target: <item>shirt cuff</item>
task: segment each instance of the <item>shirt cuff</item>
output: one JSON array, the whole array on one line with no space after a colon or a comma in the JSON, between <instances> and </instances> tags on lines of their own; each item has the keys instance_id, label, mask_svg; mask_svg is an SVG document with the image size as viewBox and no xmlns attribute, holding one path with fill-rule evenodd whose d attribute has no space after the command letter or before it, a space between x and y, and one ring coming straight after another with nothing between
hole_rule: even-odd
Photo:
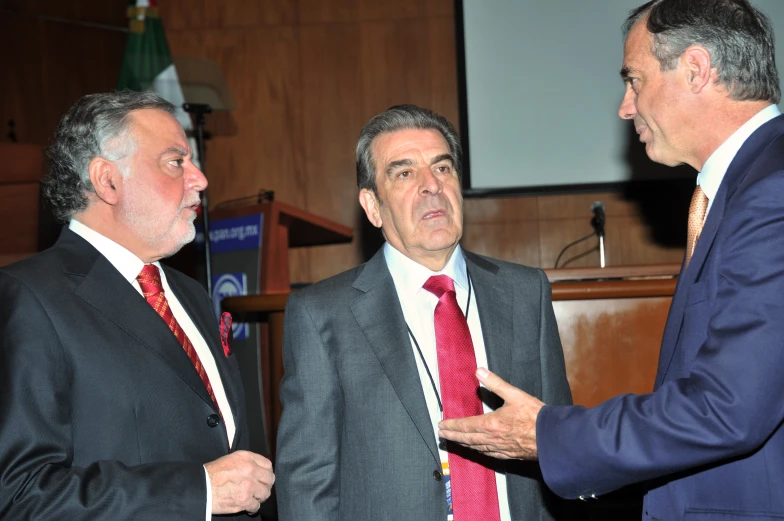
<instances>
[{"instance_id":1,"label":"shirt cuff","mask_svg":"<svg viewBox=\"0 0 784 521\"><path fill-rule=\"evenodd\" d=\"M212 517L211 513L212 509L212 502L211 483L209 475L205 465L204 470L205 470L206 488L206 493L207 497L206 508L206 514L205 521L211 521Z\"/></svg>"}]
</instances>

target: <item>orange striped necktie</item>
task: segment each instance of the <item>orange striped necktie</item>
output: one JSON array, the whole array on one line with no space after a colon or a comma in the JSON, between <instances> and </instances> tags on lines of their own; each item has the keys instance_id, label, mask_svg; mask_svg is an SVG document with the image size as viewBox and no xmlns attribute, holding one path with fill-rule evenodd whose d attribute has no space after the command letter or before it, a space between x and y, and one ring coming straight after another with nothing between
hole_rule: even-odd
<instances>
[{"instance_id":1,"label":"orange striped necktie","mask_svg":"<svg viewBox=\"0 0 784 521\"><path fill-rule=\"evenodd\" d=\"M691 202L689 211L687 237L686 256L686 268L688 266L694 251L704 223L708 206L709 200L699 184L695 189Z\"/></svg>"},{"instance_id":2,"label":"orange striped necktie","mask_svg":"<svg viewBox=\"0 0 784 521\"><path fill-rule=\"evenodd\" d=\"M164 321L182 346L205 386L216 408L220 412L209 378L194 347L173 315L165 296L158 268L152 264L144 265L142 270L136 279L140 286L144 296L147 301Z\"/></svg>"}]
</instances>

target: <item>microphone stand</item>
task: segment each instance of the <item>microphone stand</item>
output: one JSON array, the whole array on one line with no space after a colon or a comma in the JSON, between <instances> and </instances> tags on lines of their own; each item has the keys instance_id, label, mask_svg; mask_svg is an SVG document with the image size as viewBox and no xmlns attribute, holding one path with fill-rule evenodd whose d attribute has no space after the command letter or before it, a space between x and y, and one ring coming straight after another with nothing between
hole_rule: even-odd
<instances>
[{"instance_id":1,"label":"microphone stand","mask_svg":"<svg viewBox=\"0 0 784 521\"><path fill-rule=\"evenodd\" d=\"M605 261L605 243L604 239L605 235L605 220L603 204L601 208L592 209L594 212L594 216L591 222L599 239L600 267L604 268L606 264Z\"/></svg>"},{"instance_id":2,"label":"microphone stand","mask_svg":"<svg viewBox=\"0 0 784 521\"><path fill-rule=\"evenodd\" d=\"M603 268L605 267L605 251L604 238L604 234L602 233L599 237L600 259L600 267Z\"/></svg>"},{"instance_id":3,"label":"microphone stand","mask_svg":"<svg viewBox=\"0 0 784 521\"><path fill-rule=\"evenodd\" d=\"M206 122L205 114L211 113L212 109L209 104L195 103L183 103L183 110L194 115L197 130L196 139L201 172L205 175L206 161L204 153L205 148L204 141L204 126ZM208 294L212 297L211 262L211 249L209 233L209 212L207 190L202 190L201 199L202 214L204 233L205 266L206 276L206 286Z\"/></svg>"}]
</instances>

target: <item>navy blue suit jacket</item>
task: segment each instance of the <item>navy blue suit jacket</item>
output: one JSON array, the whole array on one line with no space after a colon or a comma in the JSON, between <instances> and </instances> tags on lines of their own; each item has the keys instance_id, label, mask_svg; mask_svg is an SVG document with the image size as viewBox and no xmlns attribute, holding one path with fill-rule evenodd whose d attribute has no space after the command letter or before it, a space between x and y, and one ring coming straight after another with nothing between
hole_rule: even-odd
<instances>
[{"instance_id":1,"label":"navy blue suit jacket","mask_svg":"<svg viewBox=\"0 0 784 521\"><path fill-rule=\"evenodd\" d=\"M540 462L545 480L553 491L566 498L603 494L635 482L647 482L643 519L681 520L781 520L784 516L784 278L784 116L779 116L758 128L743 145L729 167L714 200L689 267L681 273L665 329L653 394L619 396L589 410L581 407L544 407L538 417L537 434Z\"/></svg>"}]
</instances>

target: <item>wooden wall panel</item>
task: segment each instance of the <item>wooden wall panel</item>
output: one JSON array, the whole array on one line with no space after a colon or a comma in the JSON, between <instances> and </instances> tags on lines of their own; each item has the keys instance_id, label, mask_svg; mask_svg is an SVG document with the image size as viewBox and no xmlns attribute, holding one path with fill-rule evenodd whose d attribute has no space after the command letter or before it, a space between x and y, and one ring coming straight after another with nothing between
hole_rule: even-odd
<instances>
[{"instance_id":1,"label":"wooden wall panel","mask_svg":"<svg viewBox=\"0 0 784 521\"><path fill-rule=\"evenodd\" d=\"M128 3L121 0L86 0L79 2L59 2L48 0L0 0L0 9L8 9L0 18L0 47L3 59L0 63L4 73L0 77L0 140L8 140L6 121L13 119L16 124L16 132L19 142L43 145L48 143L61 116L78 97L87 93L111 90L116 84L126 37L122 31L128 26L124 10ZM102 24L117 27L120 31L93 28L78 24L83 22ZM54 21L48 18L56 17L66 21Z\"/></svg>"},{"instance_id":2,"label":"wooden wall panel","mask_svg":"<svg viewBox=\"0 0 784 521\"><path fill-rule=\"evenodd\" d=\"M412 103L431 108L457 124L458 119L454 35L454 29L449 22L439 19L417 19L413 20L371 21L362 23L362 56L363 96L363 111L369 118L395 104Z\"/></svg>"},{"instance_id":3,"label":"wooden wall panel","mask_svg":"<svg viewBox=\"0 0 784 521\"><path fill-rule=\"evenodd\" d=\"M358 22L303 25L300 30L303 121L302 145L304 150L307 183L303 187L308 210L354 228L358 223L358 211L354 151L358 133L367 120L360 101L363 97L361 77L361 34ZM357 237L354 244L313 249L309 255L309 273L299 272L297 281L318 280L350 268L362 261L358 247L361 237Z\"/></svg>"},{"instance_id":4,"label":"wooden wall panel","mask_svg":"<svg viewBox=\"0 0 784 521\"><path fill-rule=\"evenodd\" d=\"M299 282L320 280L369 258L379 243L379 233L367 224L358 204L354 176L354 147L359 131L371 116L393 104L413 102L433 109L457 124L459 117L453 0L378 2L374 0L166 0L160 8L171 49L174 55L208 57L220 65L239 104L234 112L210 116L207 126L215 135L208 143L206 166L211 204L256 193L261 188L275 190L278 199L355 228L357 239L349 245L291 251L292 279ZM50 0L0 0L0 6L19 14L0 18L0 45L7 50L3 66L6 72L0 79L0 117L15 119L20 141L47 144L61 115L80 94L114 88L126 34L35 19L43 15L126 27L125 0L70 2ZM480 253L549 268L563 245L590 232L590 204L598 198L606 204L608 263L613 264L680 262L683 249L676 241L664 246L657 244L638 203L621 193L595 193L466 200L465 247ZM597 265L596 252L572 260L571 267ZM596 241L587 241L572 254L588 251ZM685 214L686 207L673 210Z\"/></svg>"},{"instance_id":5,"label":"wooden wall panel","mask_svg":"<svg viewBox=\"0 0 784 521\"><path fill-rule=\"evenodd\" d=\"M299 17L299 23L304 24L315 24L335 22L355 22L359 20L359 6L365 0L297 0Z\"/></svg>"},{"instance_id":6,"label":"wooden wall panel","mask_svg":"<svg viewBox=\"0 0 784 521\"><path fill-rule=\"evenodd\" d=\"M512 223L470 224L465 227L463 238L461 243L464 248L473 252L512 262L533 266L539 266L539 229L536 221L521 221Z\"/></svg>"},{"instance_id":7,"label":"wooden wall panel","mask_svg":"<svg viewBox=\"0 0 784 521\"><path fill-rule=\"evenodd\" d=\"M45 87L42 78L43 61L41 60L43 39L42 38L44 23L29 19L15 16L0 16L0 47L3 54L2 67L8 71L0 75L0 140L7 140L8 129L7 122L12 119L15 123L15 133L20 142L41 144L45 143L49 129L46 124L46 119L44 107Z\"/></svg>"},{"instance_id":8,"label":"wooden wall panel","mask_svg":"<svg viewBox=\"0 0 784 521\"><path fill-rule=\"evenodd\" d=\"M364 20L375 20L384 19L388 20L397 19L424 19L438 17L453 17L453 0L432 0L425 2L418 0L399 0L395 2L381 2L365 1L359 3L359 10L360 18Z\"/></svg>"},{"instance_id":9,"label":"wooden wall panel","mask_svg":"<svg viewBox=\"0 0 784 521\"><path fill-rule=\"evenodd\" d=\"M222 70L237 102L237 107L229 114L218 114L207 116L208 120L219 117L232 119L229 136L216 131L214 138L208 141L206 170L210 183L209 192L211 204L257 193L262 188L274 188L280 200L300 206L304 203L300 188L305 183L302 178L301 121L301 99L298 60L298 41L295 29L286 26L237 28L230 31L214 30L172 32L169 41L173 55L196 53L215 61Z\"/></svg>"},{"instance_id":10,"label":"wooden wall panel","mask_svg":"<svg viewBox=\"0 0 784 521\"><path fill-rule=\"evenodd\" d=\"M606 218L606 260L608 265L650 264L680 262L683 254L682 247L669 248L656 245L647 234L646 225L635 204L623 198L619 192L601 192L584 194L538 196L541 245L540 266L546 268L551 268L562 248L571 242L591 233L593 229L590 223L592 216L590 209L593 201L602 201L605 206ZM598 239L592 238L568 250L562 258L559 267L586 267L599 266ZM571 260L567 265L563 262Z\"/></svg>"},{"instance_id":11,"label":"wooden wall panel","mask_svg":"<svg viewBox=\"0 0 784 521\"><path fill-rule=\"evenodd\" d=\"M0 253L5 254L27 253L37 251L38 239L39 183L35 182L29 183L0 184L0 223L4 223L0 230Z\"/></svg>"},{"instance_id":12,"label":"wooden wall panel","mask_svg":"<svg viewBox=\"0 0 784 521\"><path fill-rule=\"evenodd\" d=\"M53 133L59 120L65 111L82 95L95 92L104 92L116 89L120 68L124 52L126 37L124 33L61 23L47 22L45 27L42 49L43 56L50 57L43 62L42 79L47 93L41 101L45 111L47 128Z\"/></svg>"},{"instance_id":13,"label":"wooden wall panel","mask_svg":"<svg viewBox=\"0 0 784 521\"><path fill-rule=\"evenodd\" d=\"M224 29L228 31L241 27L253 27L275 25L294 24L297 20L297 2L293 0L223 0L219 2L212 0L197 0L177 1L160 2L160 12L168 34L178 31L183 31L213 29Z\"/></svg>"},{"instance_id":14,"label":"wooden wall panel","mask_svg":"<svg viewBox=\"0 0 784 521\"><path fill-rule=\"evenodd\" d=\"M0 183L27 182L35 182L39 180L43 171L43 151L42 146L26 144L18 144L6 142L0 142Z\"/></svg>"}]
</instances>

